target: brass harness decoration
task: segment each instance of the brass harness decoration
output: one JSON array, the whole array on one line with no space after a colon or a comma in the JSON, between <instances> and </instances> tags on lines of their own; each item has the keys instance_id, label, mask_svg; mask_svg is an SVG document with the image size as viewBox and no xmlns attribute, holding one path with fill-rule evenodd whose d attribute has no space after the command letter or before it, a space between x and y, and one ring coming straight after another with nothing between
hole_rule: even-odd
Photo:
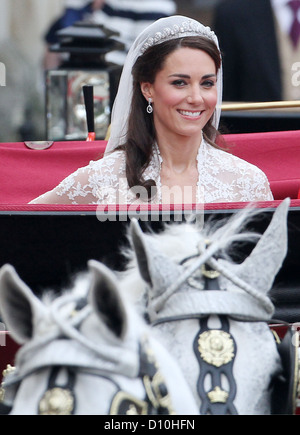
<instances>
[{"instance_id":1,"label":"brass harness decoration","mask_svg":"<svg viewBox=\"0 0 300 435\"><path fill-rule=\"evenodd\" d=\"M229 333L221 330L210 330L200 334L198 341L198 348L202 359L209 364L219 367L232 361L234 357L234 343Z\"/></svg>"},{"instance_id":2,"label":"brass harness decoration","mask_svg":"<svg viewBox=\"0 0 300 435\"><path fill-rule=\"evenodd\" d=\"M159 370L153 353L145 340L140 346L140 371L139 376L143 383L145 390L145 399L139 399L130 394L125 392L120 389L113 398L110 407L110 415L170 415L174 414L170 396L162 374ZM75 397L73 392L76 379L76 373L69 368L65 368L58 366L54 366L51 371L47 390L39 401L38 410L39 415L72 415L75 411ZM68 377L66 384L63 386L58 385L57 378L61 369L66 369Z\"/></svg>"},{"instance_id":3,"label":"brass harness decoration","mask_svg":"<svg viewBox=\"0 0 300 435\"><path fill-rule=\"evenodd\" d=\"M194 341L194 351L199 362L200 368L200 373L197 386L199 395L201 399L201 406L200 410L201 414L236 414L237 412L233 402L236 394L236 385L233 374L233 365L236 353L236 344L233 338L229 332L229 324L228 319L224 316L218 316L221 322L221 329L208 329L208 317L200 318L200 330ZM207 375L211 380L211 387L208 392L206 387L205 389ZM227 378L227 390L223 389L222 384L222 376Z\"/></svg>"},{"instance_id":4,"label":"brass harness decoration","mask_svg":"<svg viewBox=\"0 0 300 435\"><path fill-rule=\"evenodd\" d=\"M194 342L194 351L200 366L200 373L197 385L198 393L201 400L201 406L200 410L201 414L238 414L233 402L236 395L236 383L233 374L233 365L236 353L236 343L229 331L229 321L225 315L217 315L221 324L220 329L209 329L208 322L209 316L200 319L200 331L196 336ZM218 271L211 268L206 264L202 264L201 273L205 280L204 291L216 290L220 290L218 279L220 275ZM207 391L206 377L211 378L211 389ZM227 379L227 390L222 388L222 377ZM210 243L208 239L207 244Z\"/></svg>"},{"instance_id":5,"label":"brass harness decoration","mask_svg":"<svg viewBox=\"0 0 300 435\"><path fill-rule=\"evenodd\" d=\"M58 366L54 366L51 371L50 376L48 383L48 388L40 400L38 406L38 415L73 415L75 408L75 398L73 392L75 381L76 375L74 371L67 367L65 368L67 375L67 383L63 386L57 384L57 378L60 372L63 367Z\"/></svg>"},{"instance_id":6,"label":"brass harness decoration","mask_svg":"<svg viewBox=\"0 0 300 435\"><path fill-rule=\"evenodd\" d=\"M72 415L74 407L74 399L73 395L70 390L64 388L56 387L55 388L48 390L44 395L40 401L39 406L39 415Z\"/></svg>"},{"instance_id":7,"label":"brass harness decoration","mask_svg":"<svg viewBox=\"0 0 300 435\"><path fill-rule=\"evenodd\" d=\"M127 393L121 390L115 395L112 401L110 411L110 415L164 415L171 415L175 414L172 405L170 396L164 379L159 369L154 355L146 341L144 341L140 346L140 376L143 382L146 394L144 400L138 399Z\"/></svg>"}]
</instances>

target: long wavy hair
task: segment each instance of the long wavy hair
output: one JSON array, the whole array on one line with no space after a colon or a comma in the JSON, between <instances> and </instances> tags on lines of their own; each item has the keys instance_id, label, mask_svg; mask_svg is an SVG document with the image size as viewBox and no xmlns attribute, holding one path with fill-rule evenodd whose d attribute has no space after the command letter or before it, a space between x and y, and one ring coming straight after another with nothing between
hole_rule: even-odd
<instances>
[{"instance_id":1,"label":"long wavy hair","mask_svg":"<svg viewBox=\"0 0 300 435\"><path fill-rule=\"evenodd\" d=\"M154 145L156 141L156 132L153 119L153 114L148 114L146 110L147 103L141 91L140 84L144 82L154 83L157 73L163 69L166 59L171 53L180 48L184 47L202 50L208 54L213 60L218 71L221 64L221 56L219 50L214 42L205 37L193 36L170 40L160 44L148 48L145 53L138 58L132 69L133 83L133 92L126 139L125 143L118 148L124 150L126 155L126 175L129 187L137 186L141 186L145 187L148 194L148 201L156 190L154 180L144 180L143 173L149 164L152 156ZM221 148L215 143L215 139L219 134L212 124L212 116L203 129L203 136L214 147Z\"/></svg>"}]
</instances>

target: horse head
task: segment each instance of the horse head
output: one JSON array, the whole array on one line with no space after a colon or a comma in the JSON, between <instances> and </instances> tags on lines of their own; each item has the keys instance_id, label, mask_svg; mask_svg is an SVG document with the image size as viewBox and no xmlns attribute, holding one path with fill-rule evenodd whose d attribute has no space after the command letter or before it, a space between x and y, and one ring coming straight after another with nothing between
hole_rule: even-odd
<instances>
[{"instance_id":1,"label":"horse head","mask_svg":"<svg viewBox=\"0 0 300 435\"><path fill-rule=\"evenodd\" d=\"M261 236L240 230L258 211L246 209L237 213L220 226L208 225L200 230L196 224L181 223L168 225L160 234L144 234L136 221L132 221L130 235L135 255L133 262L137 265L144 284L145 300L145 308L150 323L160 330L162 339L165 338L165 344L185 369L187 379L200 406L201 413L218 412L223 413L270 413L270 394L273 378L282 373L281 360L272 334L267 324L272 318L274 307L268 295L276 275L281 267L287 251L287 215L289 207L289 198L277 207L267 229ZM241 261L235 262L227 255L234 242L255 241L255 246L247 257ZM224 360L222 353L226 349L229 353ZM131 263L129 270L135 269ZM218 361L218 354L223 358Z\"/></svg>"},{"instance_id":2,"label":"horse head","mask_svg":"<svg viewBox=\"0 0 300 435\"><path fill-rule=\"evenodd\" d=\"M77 279L72 289L54 297L45 294L40 300L17 274L14 268L9 265L3 266L0 272L0 302L2 318L15 341L21 346L16 355L15 370L4 379L6 403L12 405L12 414L122 414L127 413L138 414L183 413L196 412L193 398L177 364L153 336L132 305L128 303L122 295L115 274L102 264L93 260L88 263L89 272ZM176 386L181 387L187 403L181 398Z\"/></svg>"},{"instance_id":3,"label":"horse head","mask_svg":"<svg viewBox=\"0 0 300 435\"><path fill-rule=\"evenodd\" d=\"M220 252L235 242L251 240L251 233L238 233L237 230L252 216L251 211L245 211L236 215L225 224L217 229L209 227L199 230L196 225L186 224L169 225L163 232L157 235L143 233L137 221L133 220L131 224L131 238L139 271L144 281L147 285L148 308L152 321L163 311L170 297L186 288L186 284L189 280L187 287L191 290L191 276L200 281L197 287L203 288L205 276L202 272L206 265L219 272L220 280L227 283L222 285L226 291L234 290L249 294L257 306L262 304L265 311L264 317L270 317L273 313L273 308L266 296L271 288L275 277L281 267L287 251L287 225L286 221L289 204L289 200L285 200L276 210L268 227L248 257L242 263L237 264L221 257ZM186 259L194 261L185 262ZM254 238L258 236L254 233Z\"/></svg>"}]
</instances>

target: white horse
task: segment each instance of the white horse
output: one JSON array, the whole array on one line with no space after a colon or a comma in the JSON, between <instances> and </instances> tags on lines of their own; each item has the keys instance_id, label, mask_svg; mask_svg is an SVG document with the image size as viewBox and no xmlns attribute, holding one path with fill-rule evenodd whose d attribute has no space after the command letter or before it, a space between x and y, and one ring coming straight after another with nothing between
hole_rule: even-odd
<instances>
[{"instance_id":1,"label":"white horse","mask_svg":"<svg viewBox=\"0 0 300 435\"><path fill-rule=\"evenodd\" d=\"M272 412L292 412L295 408L295 389L293 373L297 359L297 349L293 344L298 336L289 335L285 341L290 367L283 367L277 344L268 325L275 308L268 296L275 276L280 268L287 252L287 216L289 205L289 198L277 208L267 229L262 236L254 235L256 245L248 257L238 263L232 261L228 255L228 250L234 242L253 240L253 235L241 232L241 228L253 213L246 210L238 213L224 225L217 227L208 225L201 230L191 223L169 224L161 233L143 233L137 221L132 220L130 236L134 249L126 253L130 263L123 275L123 288L136 290L135 298L140 294L140 305L149 318L149 322L157 329L165 346L174 356L179 363L193 392L201 414L268 414ZM271 393L282 379L282 390L290 383L290 393L279 393L286 402L281 410L277 398L271 409Z\"/></svg>"},{"instance_id":2,"label":"white horse","mask_svg":"<svg viewBox=\"0 0 300 435\"><path fill-rule=\"evenodd\" d=\"M197 414L198 412L193 396L177 364L171 356L149 331L148 327L129 303L125 302L119 291L115 275L102 264L92 260L88 263L89 271L76 280L73 289L59 296L38 298L20 278L13 267L9 265L3 266L0 272L0 297L1 315L12 336L21 346L16 355L15 369L4 378L5 404L12 407L11 414L185 414Z\"/></svg>"}]
</instances>

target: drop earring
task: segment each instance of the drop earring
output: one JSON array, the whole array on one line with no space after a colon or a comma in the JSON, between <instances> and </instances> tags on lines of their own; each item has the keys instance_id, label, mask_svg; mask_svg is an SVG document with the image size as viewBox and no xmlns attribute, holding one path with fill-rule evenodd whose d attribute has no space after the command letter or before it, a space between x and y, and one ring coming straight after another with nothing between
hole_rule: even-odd
<instances>
[{"instance_id":1,"label":"drop earring","mask_svg":"<svg viewBox=\"0 0 300 435\"><path fill-rule=\"evenodd\" d=\"M148 100L148 104L147 109L146 109L148 114L151 114L153 111L152 103L152 99L150 98Z\"/></svg>"}]
</instances>

